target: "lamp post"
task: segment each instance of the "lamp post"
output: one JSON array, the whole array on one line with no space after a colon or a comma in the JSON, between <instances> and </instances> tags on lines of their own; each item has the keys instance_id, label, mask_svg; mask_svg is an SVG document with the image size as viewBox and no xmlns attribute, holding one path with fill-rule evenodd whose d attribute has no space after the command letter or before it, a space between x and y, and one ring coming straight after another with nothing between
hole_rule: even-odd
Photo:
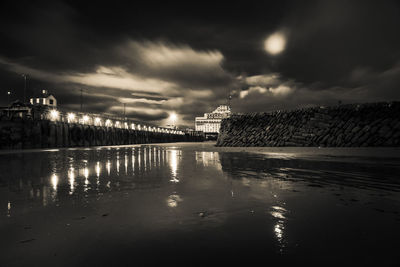
<instances>
[{"instance_id":1,"label":"lamp post","mask_svg":"<svg viewBox=\"0 0 400 267\"><path fill-rule=\"evenodd\" d=\"M11 91L8 91L7 94L8 99L7 97L8 101L7 103L9 106L10 102L10 99Z\"/></svg>"},{"instance_id":2,"label":"lamp post","mask_svg":"<svg viewBox=\"0 0 400 267\"><path fill-rule=\"evenodd\" d=\"M175 129L176 125L175 125L177 118L177 117L176 113L174 113L170 114L170 117L169 117L172 123L173 129Z\"/></svg>"},{"instance_id":3,"label":"lamp post","mask_svg":"<svg viewBox=\"0 0 400 267\"><path fill-rule=\"evenodd\" d=\"M126 121L126 103L123 103L123 116Z\"/></svg>"},{"instance_id":4,"label":"lamp post","mask_svg":"<svg viewBox=\"0 0 400 267\"><path fill-rule=\"evenodd\" d=\"M83 90L81 87L80 92L80 112L82 112L83 108Z\"/></svg>"},{"instance_id":5,"label":"lamp post","mask_svg":"<svg viewBox=\"0 0 400 267\"><path fill-rule=\"evenodd\" d=\"M22 76L24 79L24 85L23 98L23 102L25 105L26 101L26 97L27 83L27 74L22 74Z\"/></svg>"}]
</instances>

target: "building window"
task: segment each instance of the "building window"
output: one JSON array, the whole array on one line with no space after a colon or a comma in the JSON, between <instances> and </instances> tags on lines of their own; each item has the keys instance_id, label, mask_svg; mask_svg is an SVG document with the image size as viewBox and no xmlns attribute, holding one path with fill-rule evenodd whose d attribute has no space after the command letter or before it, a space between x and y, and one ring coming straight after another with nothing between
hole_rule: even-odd
<instances>
[{"instance_id":1,"label":"building window","mask_svg":"<svg viewBox=\"0 0 400 267\"><path fill-rule=\"evenodd\" d=\"M38 104L40 103L40 99L38 97L36 100L37 105Z\"/></svg>"},{"instance_id":2,"label":"building window","mask_svg":"<svg viewBox=\"0 0 400 267\"><path fill-rule=\"evenodd\" d=\"M43 104L46 104L46 100L47 99L43 98Z\"/></svg>"},{"instance_id":3,"label":"building window","mask_svg":"<svg viewBox=\"0 0 400 267\"><path fill-rule=\"evenodd\" d=\"M49 102L50 105L53 105L54 104L54 100L50 99Z\"/></svg>"}]
</instances>

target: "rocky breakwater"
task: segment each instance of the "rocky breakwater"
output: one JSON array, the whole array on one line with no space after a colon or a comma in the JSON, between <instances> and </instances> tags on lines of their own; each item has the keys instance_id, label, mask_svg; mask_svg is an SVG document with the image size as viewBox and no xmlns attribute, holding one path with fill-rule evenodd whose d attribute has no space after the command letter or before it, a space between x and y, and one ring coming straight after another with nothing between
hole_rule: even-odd
<instances>
[{"instance_id":1,"label":"rocky breakwater","mask_svg":"<svg viewBox=\"0 0 400 267\"><path fill-rule=\"evenodd\" d=\"M289 111L278 111L267 113L258 113L235 115L222 121L220 132L217 142L217 146L270 146L274 147L285 146L310 146L333 147L358 147L381 146L400 146L400 102L377 103L342 105L329 107L319 107L307 108Z\"/></svg>"}]
</instances>

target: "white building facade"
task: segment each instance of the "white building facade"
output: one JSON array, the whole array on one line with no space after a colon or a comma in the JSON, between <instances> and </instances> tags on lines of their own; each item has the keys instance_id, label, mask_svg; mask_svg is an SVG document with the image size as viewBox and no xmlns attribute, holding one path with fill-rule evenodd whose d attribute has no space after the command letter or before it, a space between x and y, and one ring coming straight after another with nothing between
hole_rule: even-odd
<instances>
[{"instance_id":1,"label":"white building facade","mask_svg":"<svg viewBox=\"0 0 400 267\"><path fill-rule=\"evenodd\" d=\"M229 117L231 113L231 108L227 105L221 105L211 113L205 113L203 117L196 117L195 120L195 130L197 131L201 131L205 133L219 133L220 128L222 119Z\"/></svg>"}]
</instances>

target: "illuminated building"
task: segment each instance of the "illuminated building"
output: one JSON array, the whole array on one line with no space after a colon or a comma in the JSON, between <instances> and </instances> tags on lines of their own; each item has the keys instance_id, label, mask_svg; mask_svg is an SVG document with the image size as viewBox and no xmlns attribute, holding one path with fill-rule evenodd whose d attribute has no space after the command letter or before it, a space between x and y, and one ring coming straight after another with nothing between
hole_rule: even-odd
<instances>
[{"instance_id":1,"label":"illuminated building","mask_svg":"<svg viewBox=\"0 0 400 267\"><path fill-rule=\"evenodd\" d=\"M41 95L36 97L30 98L30 103L33 105L42 105L54 107L57 107L57 101L55 97L51 94L49 94L47 90L42 90L42 94Z\"/></svg>"},{"instance_id":2,"label":"illuminated building","mask_svg":"<svg viewBox=\"0 0 400 267\"><path fill-rule=\"evenodd\" d=\"M195 120L195 130L197 131L201 131L205 133L219 133L221 123L222 119L229 117L231 113L231 108L227 105L221 105L211 113L205 113L203 117L196 117Z\"/></svg>"}]
</instances>

